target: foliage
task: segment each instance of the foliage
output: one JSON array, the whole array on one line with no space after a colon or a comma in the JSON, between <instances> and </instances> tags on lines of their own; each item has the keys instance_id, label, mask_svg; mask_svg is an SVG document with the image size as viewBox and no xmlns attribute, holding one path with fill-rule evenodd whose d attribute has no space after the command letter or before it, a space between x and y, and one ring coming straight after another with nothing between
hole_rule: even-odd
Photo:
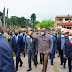
<instances>
[{"instance_id":1,"label":"foliage","mask_svg":"<svg viewBox=\"0 0 72 72\"><path fill-rule=\"evenodd\" d=\"M0 12L0 17L3 23L3 14L4 13Z\"/></svg>"},{"instance_id":2,"label":"foliage","mask_svg":"<svg viewBox=\"0 0 72 72\"><path fill-rule=\"evenodd\" d=\"M13 24L13 28L19 28L19 27L23 28L32 27L30 28L35 28L35 25L39 23L39 21L36 21L36 15L33 13L30 18L32 19L30 20L31 19L27 19L24 17L11 16L10 18L6 17L5 16L5 20L7 23L7 27L9 27L10 29L11 25L12 24ZM3 14L4 13L0 12L0 16L3 23ZM33 26L32 24L33 22Z\"/></svg>"},{"instance_id":3,"label":"foliage","mask_svg":"<svg viewBox=\"0 0 72 72\"><path fill-rule=\"evenodd\" d=\"M53 29L54 25L54 21L49 20L46 20L42 21L42 22L37 24L36 27L39 28L37 27L48 28L48 30L51 26Z\"/></svg>"}]
</instances>

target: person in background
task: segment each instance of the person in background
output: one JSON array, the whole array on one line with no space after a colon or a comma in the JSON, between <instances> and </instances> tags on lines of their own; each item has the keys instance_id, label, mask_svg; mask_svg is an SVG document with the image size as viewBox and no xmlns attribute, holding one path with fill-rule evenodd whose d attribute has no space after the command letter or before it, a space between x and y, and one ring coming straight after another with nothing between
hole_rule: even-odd
<instances>
[{"instance_id":1,"label":"person in background","mask_svg":"<svg viewBox=\"0 0 72 72\"><path fill-rule=\"evenodd\" d=\"M39 30L38 29L37 35L41 35L41 31ZM41 53L40 54L40 64L42 64Z\"/></svg>"},{"instance_id":2,"label":"person in background","mask_svg":"<svg viewBox=\"0 0 72 72\"><path fill-rule=\"evenodd\" d=\"M24 39L20 36L18 36L18 32L19 34L18 30L15 30L15 35L12 39L12 43L11 46L14 51L16 55L16 72L18 69L18 65L20 61L20 66L21 68L23 63L20 57L20 53L23 52L22 49L23 51L22 46L23 42L22 44L23 40Z\"/></svg>"},{"instance_id":3,"label":"person in background","mask_svg":"<svg viewBox=\"0 0 72 72\"><path fill-rule=\"evenodd\" d=\"M55 50L55 49L56 37L53 36L53 33L50 33L51 37L53 41L53 47L51 55L51 65L53 65L53 61Z\"/></svg>"},{"instance_id":4,"label":"person in background","mask_svg":"<svg viewBox=\"0 0 72 72\"><path fill-rule=\"evenodd\" d=\"M63 32L62 31L61 36L59 36L57 40L56 47L58 48L60 49L58 49L60 53L61 64L62 66L64 62L64 69L66 64L66 59L63 58L63 50L65 42L65 33Z\"/></svg>"},{"instance_id":5,"label":"person in background","mask_svg":"<svg viewBox=\"0 0 72 72\"><path fill-rule=\"evenodd\" d=\"M3 29L0 25L0 72L16 72L14 67L14 63L12 51L10 46L8 42L2 35L3 31Z\"/></svg>"},{"instance_id":6,"label":"person in background","mask_svg":"<svg viewBox=\"0 0 72 72\"><path fill-rule=\"evenodd\" d=\"M32 36L35 36L33 37L37 36L37 34L35 31L34 33L32 28L30 31L31 31ZM38 48L38 41L39 40L35 39L35 47ZM37 55L35 55L35 59L36 59L38 65ZM37 51L37 53L38 53L38 52Z\"/></svg>"},{"instance_id":7,"label":"person in background","mask_svg":"<svg viewBox=\"0 0 72 72\"><path fill-rule=\"evenodd\" d=\"M25 32L26 31L23 31L21 37L22 35L23 39L22 50L23 48L22 52L23 50L22 55L24 51L24 58L25 56L25 44L27 35L26 37Z\"/></svg>"},{"instance_id":8,"label":"person in background","mask_svg":"<svg viewBox=\"0 0 72 72\"><path fill-rule=\"evenodd\" d=\"M37 67L37 62L35 58L35 55L37 55L37 48L35 46L36 42L35 44L35 39L32 39L28 34L26 41L26 46L25 44L26 48L25 46L26 53L28 53L28 61L29 69L26 71L31 71L32 69L31 62L31 58L34 62L35 67Z\"/></svg>"},{"instance_id":9,"label":"person in background","mask_svg":"<svg viewBox=\"0 0 72 72\"><path fill-rule=\"evenodd\" d=\"M9 32L9 36L8 41L11 47L11 43L12 41L11 42L12 38L12 32Z\"/></svg>"},{"instance_id":10,"label":"person in background","mask_svg":"<svg viewBox=\"0 0 72 72\"><path fill-rule=\"evenodd\" d=\"M41 57L43 62L43 67L42 71L45 72L46 72L47 68L48 60L48 56L52 51L53 46L53 42L51 36L47 34L46 33L46 29L44 27L41 31L41 35L34 37L31 35L31 31L29 34L31 38L39 40L38 41L38 52L41 53Z\"/></svg>"},{"instance_id":11,"label":"person in background","mask_svg":"<svg viewBox=\"0 0 72 72\"><path fill-rule=\"evenodd\" d=\"M12 37L16 36L15 35L15 30L13 30L12 33Z\"/></svg>"},{"instance_id":12,"label":"person in background","mask_svg":"<svg viewBox=\"0 0 72 72\"><path fill-rule=\"evenodd\" d=\"M70 33L68 37L65 41L63 52L64 58L68 57L68 64L69 72L71 72L72 66L72 33Z\"/></svg>"}]
</instances>

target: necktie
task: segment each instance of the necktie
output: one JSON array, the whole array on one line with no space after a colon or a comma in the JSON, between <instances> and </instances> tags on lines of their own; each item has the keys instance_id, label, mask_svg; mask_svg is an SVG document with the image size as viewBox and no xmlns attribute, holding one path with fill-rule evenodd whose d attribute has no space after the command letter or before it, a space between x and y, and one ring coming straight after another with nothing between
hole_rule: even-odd
<instances>
[{"instance_id":1,"label":"necktie","mask_svg":"<svg viewBox=\"0 0 72 72\"><path fill-rule=\"evenodd\" d=\"M17 44L18 37L16 35L15 39L16 37L16 42Z\"/></svg>"},{"instance_id":2,"label":"necktie","mask_svg":"<svg viewBox=\"0 0 72 72\"><path fill-rule=\"evenodd\" d=\"M23 37L23 43L25 43L25 34Z\"/></svg>"}]
</instances>

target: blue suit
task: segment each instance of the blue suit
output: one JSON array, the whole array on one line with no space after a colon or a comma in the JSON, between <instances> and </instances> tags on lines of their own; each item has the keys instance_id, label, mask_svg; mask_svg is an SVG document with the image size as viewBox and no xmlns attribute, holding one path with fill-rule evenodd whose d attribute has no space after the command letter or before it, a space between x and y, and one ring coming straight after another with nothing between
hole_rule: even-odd
<instances>
[{"instance_id":1,"label":"blue suit","mask_svg":"<svg viewBox=\"0 0 72 72\"><path fill-rule=\"evenodd\" d=\"M66 55L68 58L68 62L69 72L71 71L71 68L72 64L71 66L72 56L72 46L70 45L70 41L68 37L65 42L64 48L63 51L63 55Z\"/></svg>"},{"instance_id":2,"label":"blue suit","mask_svg":"<svg viewBox=\"0 0 72 72\"><path fill-rule=\"evenodd\" d=\"M25 45L26 39L26 35L22 36L24 35L21 35L23 38L22 50L23 52L24 50L24 58L25 56Z\"/></svg>"},{"instance_id":3,"label":"blue suit","mask_svg":"<svg viewBox=\"0 0 72 72\"><path fill-rule=\"evenodd\" d=\"M56 38L54 37L52 37L53 43L53 47L51 55L51 63L53 63L54 54L55 50L55 46Z\"/></svg>"},{"instance_id":4,"label":"blue suit","mask_svg":"<svg viewBox=\"0 0 72 72\"><path fill-rule=\"evenodd\" d=\"M0 35L0 72L16 72L14 67L14 63L12 51L10 46L8 42L2 35L1 33Z\"/></svg>"},{"instance_id":5,"label":"blue suit","mask_svg":"<svg viewBox=\"0 0 72 72\"><path fill-rule=\"evenodd\" d=\"M16 37L15 35L12 39L12 45L11 46L14 51L16 54L16 69L18 69L18 64L20 60L20 65L22 62L20 57L20 53L22 52L22 46L23 38L20 36L18 36L17 44L16 41Z\"/></svg>"}]
</instances>

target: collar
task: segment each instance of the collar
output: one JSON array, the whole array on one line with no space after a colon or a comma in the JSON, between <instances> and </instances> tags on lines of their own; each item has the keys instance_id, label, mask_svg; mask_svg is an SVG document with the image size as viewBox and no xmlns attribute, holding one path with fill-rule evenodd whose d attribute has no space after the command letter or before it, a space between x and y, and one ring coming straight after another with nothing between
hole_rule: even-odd
<instances>
[{"instance_id":1,"label":"collar","mask_svg":"<svg viewBox=\"0 0 72 72\"><path fill-rule=\"evenodd\" d=\"M46 33L44 36L41 35L42 38L45 38L46 37Z\"/></svg>"}]
</instances>

